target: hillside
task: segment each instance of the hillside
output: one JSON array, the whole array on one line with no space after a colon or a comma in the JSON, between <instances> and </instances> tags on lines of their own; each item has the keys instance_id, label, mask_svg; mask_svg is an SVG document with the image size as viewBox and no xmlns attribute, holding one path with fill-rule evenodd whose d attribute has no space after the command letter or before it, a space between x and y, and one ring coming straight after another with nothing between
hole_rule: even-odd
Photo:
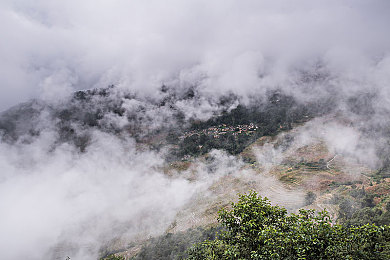
<instances>
[{"instance_id":1,"label":"hillside","mask_svg":"<svg viewBox=\"0 0 390 260\"><path fill-rule=\"evenodd\" d=\"M16 106L2 113L0 117L1 140L7 145L24 149L39 145L49 157L69 148L75 158L86 158L86 166L90 157L96 155L99 163L105 162L107 145L112 144L113 161L119 160L121 176L114 177L116 173L106 169L118 167L109 163L103 167L102 177L95 176L94 170L89 173L88 178L97 178L103 190L108 190L107 177L121 190L122 197L114 196L100 214L104 214L111 210L111 203L116 203L122 208L120 198L126 197L128 187L132 187L136 198L144 199L157 188L154 182L162 183L158 192L165 192L166 196L155 209L148 210L149 205L144 205L131 216L116 220L99 234L99 244L82 241L82 246L66 242L67 238L53 245L50 255L55 259L60 259L67 255L82 251L98 251L98 257L107 257L113 253L126 258L147 259L161 250L165 253L158 258L169 259L185 255L185 251L192 245L208 237L213 238L218 227L217 220L218 210L229 207L239 193L243 194L252 190L293 212L303 209L327 210L336 222L348 225L358 225L367 223L388 224L390 183L386 147L383 142L373 143L373 138L385 138L387 125L366 124L361 128L360 110L355 105L356 99L349 103L355 114L354 122L350 114L324 103L299 102L292 97L276 91L245 103L237 96L232 95L208 100L214 107L205 114L188 114L188 110L195 109L204 99L193 87L186 91L161 87L159 99L149 99L119 90L113 86L109 88L75 92L73 96L58 103L52 103L36 100ZM143 170L136 173L129 170L135 164L131 157L125 160L126 156L139 157L137 167ZM34 166L34 158L27 157L20 163ZM137 202L133 202L122 209L129 210ZM144 177L151 186L144 190ZM159 220L159 214L164 216L164 209L170 213ZM144 158L154 158L148 166ZM65 195L74 197L77 201L80 195ZM185 189L178 191L178 187L184 185ZM180 186L170 187L172 182ZM148 177L149 172L156 174ZM167 200L174 204L165 204ZM85 165L76 166L83 169Z\"/></svg>"},{"instance_id":2,"label":"hillside","mask_svg":"<svg viewBox=\"0 0 390 260\"><path fill-rule=\"evenodd\" d=\"M340 223L354 223L357 218L360 224L367 223L387 224L387 212L386 208L389 202L389 186L390 180L385 169L366 162L344 147L340 148L332 138L339 139L334 133L334 129L350 132L351 126L346 118L330 111L325 114L310 114L306 112L296 112L296 120L288 116L278 120L273 116L282 114L286 105L291 113L291 107L282 102L277 105L269 101L273 109L265 108L257 110L243 110L240 106L206 121L191 121L182 128L169 127L158 130L137 141L140 150L151 149L164 150L164 147L169 147L165 156L165 162L160 170L169 178L184 178L193 183L200 183L207 179L178 211L172 221L166 225L165 233L162 237L147 239L148 233L138 234L136 241L119 237L103 247L101 252L103 256L115 252L121 256L143 258L153 253L153 248L158 245L168 252L180 240L183 244L182 248L175 251L179 256L188 247L206 235L210 227L215 227L218 209L229 207L231 201L236 201L238 193L245 193L251 190L257 191L260 195L268 197L275 204L284 206L291 212L296 212L302 208L311 208L317 210L327 209L333 218ZM255 118L271 117L273 121L249 121ZM308 192L314 194L314 199L307 199ZM299 109L306 111L311 107L306 105ZM119 130L118 135L125 134ZM232 124L238 119L238 124Z\"/></svg>"}]
</instances>

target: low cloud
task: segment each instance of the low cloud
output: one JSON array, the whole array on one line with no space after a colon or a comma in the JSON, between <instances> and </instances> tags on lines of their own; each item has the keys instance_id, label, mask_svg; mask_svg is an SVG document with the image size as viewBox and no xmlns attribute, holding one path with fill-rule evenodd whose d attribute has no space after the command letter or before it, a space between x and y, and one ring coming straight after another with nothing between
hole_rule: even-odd
<instances>
[{"instance_id":1,"label":"low cloud","mask_svg":"<svg viewBox=\"0 0 390 260\"><path fill-rule=\"evenodd\" d=\"M70 89L83 89L107 86L113 84L151 96L163 84L174 84L179 86L198 85L205 93L217 95L231 91L244 96L263 92L267 89L282 88L299 96L299 92L308 92L299 87L303 83L293 75L306 67L314 74L313 65L320 62L332 79L322 83L312 94L335 87L339 93L361 91L368 86L375 87L387 92L389 66L388 66L390 39L387 32L389 3L385 1L375 1L369 4L364 1L315 1L301 0L293 3L286 1L248 1L244 2L230 1L194 1L184 2L173 0L168 2L116 1L112 2L94 1L54 3L44 0L34 1L3 1L0 7L1 17L0 30L7 36L2 39L0 69L3 94L0 102L2 110L14 104L32 97L50 98L56 95L56 90L61 96Z\"/></svg>"},{"instance_id":2,"label":"low cloud","mask_svg":"<svg viewBox=\"0 0 390 260\"><path fill-rule=\"evenodd\" d=\"M30 144L21 144L10 147L3 143L1 144L0 157L1 178L0 187L2 216L0 218L0 224L2 232L0 236L2 257L8 259L19 259L23 258L36 259L49 258L47 254L52 253L51 248L62 242L72 243L79 251L73 252L76 256L88 253L83 259L94 259L101 243L125 234L129 238L139 235L161 234L173 219L178 209L186 203L196 190L197 184L180 177L171 179L158 170L163 164L163 160L158 154L151 152L137 152L133 140L123 142L109 135L96 132L87 153L80 154L67 144L56 147L54 152L45 151L47 140L43 137ZM83 245L96 247L89 252L82 252Z\"/></svg>"}]
</instances>

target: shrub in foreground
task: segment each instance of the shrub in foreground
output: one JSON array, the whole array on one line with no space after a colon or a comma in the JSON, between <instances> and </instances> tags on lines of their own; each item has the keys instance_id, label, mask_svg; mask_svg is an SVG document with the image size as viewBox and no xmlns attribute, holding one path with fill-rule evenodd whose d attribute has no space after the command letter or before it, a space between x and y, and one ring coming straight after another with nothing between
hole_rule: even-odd
<instances>
[{"instance_id":1,"label":"shrub in foreground","mask_svg":"<svg viewBox=\"0 0 390 260\"><path fill-rule=\"evenodd\" d=\"M316 213L312 210L302 210L297 214L288 214L285 208L271 205L268 199L260 197L255 191L245 195L240 195L238 202L232 204L232 210L220 210L218 219L225 231L221 233L217 239L211 241L207 240L194 246L188 251L189 259L338 259L390 259L390 227L370 224L362 226L346 226L334 224L326 211Z\"/></svg>"}]
</instances>

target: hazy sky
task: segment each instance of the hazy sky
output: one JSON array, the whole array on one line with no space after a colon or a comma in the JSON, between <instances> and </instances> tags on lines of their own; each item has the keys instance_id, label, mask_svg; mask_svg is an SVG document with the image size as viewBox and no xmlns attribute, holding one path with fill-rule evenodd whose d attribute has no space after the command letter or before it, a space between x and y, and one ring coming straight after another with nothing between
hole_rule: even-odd
<instances>
[{"instance_id":1,"label":"hazy sky","mask_svg":"<svg viewBox=\"0 0 390 260\"><path fill-rule=\"evenodd\" d=\"M75 89L83 89L116 84L126 88L152 93L157 85L174 80L202 83L205 88L213 91L221 89L243 92L273 84L281 84L291 68L322 60L339 72L357 74L376 64L388 55L390 47L390 35L387 28L390 23L390 2L386 0L351 0L323 1L301 0L292 1L280 0L267 1L251 0L240 1L226 0L212 1L200 0L136 1L114 0L57 1L41 0L3 0L0 4L0 31L2 36L0 40L0 78L2 94L0 98L0 110L32 97L49 99L64 96ZM272 75L265 79L259 76Z\"/></svg>"}]
</instances>

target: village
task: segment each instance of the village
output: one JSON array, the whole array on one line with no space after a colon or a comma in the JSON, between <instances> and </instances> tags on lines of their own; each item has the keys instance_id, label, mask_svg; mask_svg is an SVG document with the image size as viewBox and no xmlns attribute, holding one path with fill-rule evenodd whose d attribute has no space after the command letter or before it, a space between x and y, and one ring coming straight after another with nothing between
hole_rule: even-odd
<instances>
[{"instance_id":1,"label":"village","mask_svg":"<svg viewBox=\"0 0 390 260\"><path fill-rule=\"evenodd\" d=\"M240 125L232 126L228 126L225 124L220 125L201 130L195 130L187 132L183 135L178 138L181 140L183 140L194 135L201 135L203 134L208 136L212 136L219 139L220 135L224 135L230 133L235 136L241 134L245 133L246 134L251 134L257 131L258 127L259 128L256 124L251 123L249 124Z\"/></svg>"}]
</instances>

